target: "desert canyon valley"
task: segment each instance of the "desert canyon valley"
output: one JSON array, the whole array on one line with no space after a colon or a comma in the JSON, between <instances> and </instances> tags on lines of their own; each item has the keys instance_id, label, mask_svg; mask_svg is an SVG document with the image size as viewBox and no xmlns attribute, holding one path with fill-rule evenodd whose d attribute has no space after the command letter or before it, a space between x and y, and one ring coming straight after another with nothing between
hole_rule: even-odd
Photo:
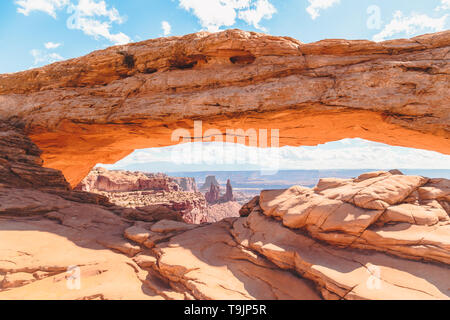
<instances>
[{"instance_id":1,"label":"desert canyon valley","mask_svg":"<svg viewBox=\"0 0 450 320\"><path fill-rule=\"evenodd\" d=\"M114 164L137 149L167 147L179 143L170 138L174 129L185 129L195 143L194 121L203 120L203 129L279 129L279 146L312 146L348 138L359 138L391 145L428 150L450 155L450 30L411 38L376 42L365 40L324 40L307 44L291 38L232 29L215 33L203 32L109 47L80 57L21 72L0 75L0 299L82 299L215 300L290 299L294 300L401 299L450 299L450 179L407 174L397 169L367 172L349 178L323 177L313 186L293 185L283 189L262 190L253 196L239 191L232 180L218 182L212 175L204 181L164 174L101 169L97 164ZM82 286L74 291L67 287L68 271L77 266Z\"/></svg>"}]
</instances>

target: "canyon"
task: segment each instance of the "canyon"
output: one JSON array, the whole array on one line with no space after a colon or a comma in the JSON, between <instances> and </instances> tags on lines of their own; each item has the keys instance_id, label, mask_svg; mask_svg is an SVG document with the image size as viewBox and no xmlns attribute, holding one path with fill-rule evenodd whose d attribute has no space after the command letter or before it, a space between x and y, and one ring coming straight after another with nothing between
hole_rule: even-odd
<instances>
[{"instance_id":1,"label":"canyon","mask_svg":"<svg viewBox=\"0 0 450 320\"><path fill-rule=\"evenodd\" d=\"M172 180L161 175L150 176L123 173L116 179L92 179L87 174L99 163L114 163L136 149L174 145L172 131L185 128L185 142L223 138L224 129L255 129L259 141L266 142L259 129L280 129L279 146L313 145L344 138L358 137L387 144L425 149L450 154L450 86L449 65L450 31L376 43L370 41L327 40L306 44L294 39L237 30L229 30L217 33L202 32L181 37L162 38L100 50L85 56L18 73L0 75L0 299L422 299L450 299L450 180L403 174L399 170L369 172L349 179L321 178L315 187L294 186L280 190L265 190L243 206L239 205L240 217L226 217L227 208L217 208L225 214L212 223L191 224L174 210L160 203L143 207L118 205L102 193L101 188L112 188L116 192L145 192L141 188L152 188L161 193L196 193L190 180ZM203 120L203 131L200 137L193 132L193 120ZM216 192L215 188L211 206L221 205ZM250 144L245 137L234 142ZM76 187L86 177L84 187Z\"/></svg>"},{"instance_id":2,"label":"canyon","mask_svg":"<svg viewBox=\"0 0 450 320\"><path fill-rule=\"evenodd\" d=\"M197 191L196 179L187 177L172 177L162 173L156 173L134 172L119 170L110 171L100 167L95 167L73 190L85 191L98 194L108 198L110 202L118 206L146 211L162 208L166 211L171 211L173 215L179 215L185 222L196 224L219 221L226 218L239 216L240 205L234 201L232 187L228 179L225 195L221 196L219 185L214 176L207 177L204 185L210 185L216 192L216 199L211 199L208 191L204 194ZM210 182L211 178L214 184Z\"/></svg>"}]
</instances>

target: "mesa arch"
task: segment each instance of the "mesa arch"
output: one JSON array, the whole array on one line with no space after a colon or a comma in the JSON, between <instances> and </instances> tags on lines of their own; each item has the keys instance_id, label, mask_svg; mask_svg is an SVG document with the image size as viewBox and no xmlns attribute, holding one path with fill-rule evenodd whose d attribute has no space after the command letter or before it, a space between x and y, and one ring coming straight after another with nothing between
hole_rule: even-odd
<instances>
[{"instance_id":1,"label":"mesa arch","mask_svg":"<svg viewBox=\"0 0 450 320\"><path fill-rule=\"evenodd\" d=\"M72 186L76 185L96 163L114 163L137 149L172 145L171 132L179 128L193 129L193 120L203 120L203 129L280 129L280 146L315 145L335 140L358 137L392 145L426 149L450 154L450 31L379 43L363 40L327 40L306 44L293 39L237 30L230 30L213 34L202 32L181 37L160 38L122 46L116 46L81 57L18 73L0 75L0 120L23 127L31 139L42 149L45 166L61 170Z\"/></svg>"}]
</instances>

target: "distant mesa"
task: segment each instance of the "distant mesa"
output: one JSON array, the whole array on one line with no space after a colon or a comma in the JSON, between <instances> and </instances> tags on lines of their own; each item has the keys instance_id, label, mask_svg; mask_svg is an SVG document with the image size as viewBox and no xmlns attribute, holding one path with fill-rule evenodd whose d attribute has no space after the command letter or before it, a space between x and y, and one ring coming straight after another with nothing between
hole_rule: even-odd
<instances>
[{"instance_id":1,"label":"distant mesa","mask_svg":"<svg viewBox=\"0 0 450 320\"><path fill-rule=\"evenodd\" d=\"M190 192L198 192L197 184L196 183L195 178L187 177L170 177L171 180L175 182L180 186L183 191Z\"/></svg>"},{"instance_id":2,"label":"distant mesa","mask_svg":"<svg viewBox=\"0 0 450 320\"><path fill-rule=\"evenodd\" d=\"M75 190L91 192L101 191L108 192L119 192L142 191L148 190L169 192L178 191L197 192L197 188L195 178L183 177L171 177L162 173L146 173L138 171L134 172L118 170L108 170L104 168L95 168L76 186Z\"/></svg>"},{"instance_id":3,"label":"distant mesa","mask_svg":"<svg viewBox=\"0 0 450 320\"><path fill-rule=\"evenodd\" d=\"M220 186L215 176L211 175L209 176L207 176L204 183L200 189L201 192L206 192L210 191L212 185L219 187L221 187Z\"/></svg>"}]
</instances>

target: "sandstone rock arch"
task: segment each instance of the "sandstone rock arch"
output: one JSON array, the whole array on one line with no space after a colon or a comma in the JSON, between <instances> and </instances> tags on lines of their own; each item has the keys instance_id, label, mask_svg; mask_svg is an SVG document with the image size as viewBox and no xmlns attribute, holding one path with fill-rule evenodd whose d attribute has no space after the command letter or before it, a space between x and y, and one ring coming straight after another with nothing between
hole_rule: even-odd
<instances>
[{"instance_id":1,"label":"sandstone rock arch","mask_svg":"<svg viewBox=\"0 0 450 320\"><path fill-rule=\"evenodd\" d=\"M204 120L203 128L280 129L280 145L314 145L340 139L357 137L394 145L426 149L450 154L450 65L449 61L450 31L426 35L413 38L376 43L369 41L326 40L306 45L294 39L237 30L230 30L213 34L203 32L185 36L157 39L96 51L86 56L19 73L0 75L0 120L23 127L31 139L42 149L45 166L61 170L71 185L76 185L96 163L114 163L137 149L172 145L171 132L178 128L192 129L194 120Z\"/></svg>"}]
</instances>

